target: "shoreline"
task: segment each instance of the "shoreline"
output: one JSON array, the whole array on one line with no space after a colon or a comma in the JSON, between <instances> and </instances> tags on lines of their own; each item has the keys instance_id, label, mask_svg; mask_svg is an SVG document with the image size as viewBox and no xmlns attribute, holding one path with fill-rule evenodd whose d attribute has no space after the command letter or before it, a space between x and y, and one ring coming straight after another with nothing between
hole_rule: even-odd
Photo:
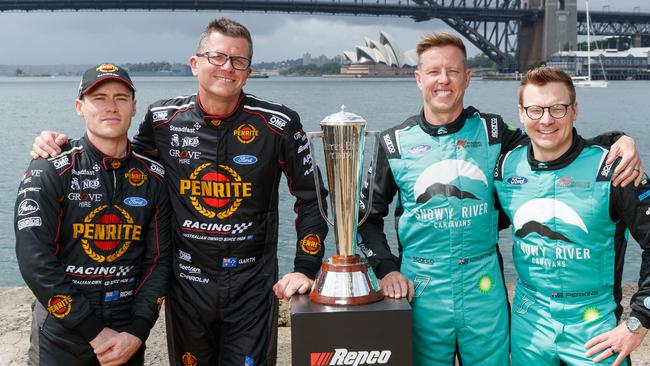
<instances>
[{"instance_id":1,"label":"shoreline","mask_svg":"<svg viewBox=\"0 0 650 366\"><path fill-rule=\"evenodd\" d=\"M29 346L29 341L31 318L31 304L34 298L32 294L26 286L21 287L0 287L0 298L4 299L0 304L0 313L4 319L0 326L0 365L13 366L27 365L27 350ZM167 365L168 363L165 334L164 317L164 310L163 310L147 341L147 349L145 355L145 365ZM289 302L284 301L280 302L278 337L278 359L277 366L291 366L291 342L290 311ZM650 336L646 336L642 344L631 354L633 366L650 366ZM629 313L629 298L636 291L637 287L636 283L624 283L623 288L624 317ZM512 283L507 288L512 295Z\"/></svg>"}]
</instances>

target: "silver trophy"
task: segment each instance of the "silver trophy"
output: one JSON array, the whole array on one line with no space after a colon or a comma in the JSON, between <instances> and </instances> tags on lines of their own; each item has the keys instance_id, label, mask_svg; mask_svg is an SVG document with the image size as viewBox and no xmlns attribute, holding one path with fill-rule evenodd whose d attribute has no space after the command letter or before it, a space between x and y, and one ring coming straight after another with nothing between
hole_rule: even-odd
<instances>
[{"instance_id":1,"label":"silver trophy","mask_svg":"<svg viewBox=\"0 0 650 366\"><path fill-rule=\"evenodd\" d=\"M363 219L358 221L359 204L363 175L362 171L364 158L365 136L375 133L366 131L366 121L360 116L345 111L342 105L341 111L326 117L320 122L321 132L308 133L309 141L314 165L317 166L314 153L313 140L323 138L324 154L331 207L333 214L333 222L329 220L322 207L320 196L320 180L318 176L318 168L314 170L320 212L327 222L333 226L337 253L322 264L321 271L310 293L310 299L315 302L328 305L356 305L372 303L380 300L384 297L374 286L368 274L368 263L355 254L357 227L364 222L371 209L367 209ZM370 183L370 192L372 192L374 180L371 176ZM377 143L374 150L373 167L375 164ZM372 205L371 199L368 208Z\"/></svg>"}]
</instances>

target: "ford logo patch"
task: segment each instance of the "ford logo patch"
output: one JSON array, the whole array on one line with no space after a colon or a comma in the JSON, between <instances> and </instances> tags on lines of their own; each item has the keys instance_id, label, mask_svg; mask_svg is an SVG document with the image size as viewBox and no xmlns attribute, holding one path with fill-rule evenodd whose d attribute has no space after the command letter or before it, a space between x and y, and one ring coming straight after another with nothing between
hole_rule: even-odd
<instances>
[{"instance_id":1,"label":"ford logo patch","mask_svg":"<svg viewBox=\"0 0 650 366\"><path fill-rule=\"evenodd\" d=\"M249 155L238 155L233 158L233 161L238 164L243 165L250 165L255 164L258 160L255 156Z\"/></svg>"},{"instance_id":2,"label":"ford logo patch","mask_svg":"<svg viewBox=\"0 0 650 366\"><path fill-rule=\"evenodd\" d=\"M528 181L529 180L525 177L519 176L512 176L507 179L507 183L511 185L523 185L527 183Z\"/></svg>"},{"instance_id":3,"label":"ford logo patch","mask_svg":"<svg viewBox=\"0 0 650 366\"><path fill-rule=\"evenodd\" d=\"M127 205L134 207L142 207L147 205L148 201L145 199L141 197L128 197L124 199L124 203Z\"/></svg>"},{"instance_id":4,"label":"ford logo patch","mask_svg":"<svg viewBox=\"0 0 650 366\"><path fill-rule=\"evenodd\" d=\"M408 151L409 153L414 154L420 154L428 151L431 150L431 146L427 145L416 145L418 146L411 147Z\"/></svg>"}]
</instances>

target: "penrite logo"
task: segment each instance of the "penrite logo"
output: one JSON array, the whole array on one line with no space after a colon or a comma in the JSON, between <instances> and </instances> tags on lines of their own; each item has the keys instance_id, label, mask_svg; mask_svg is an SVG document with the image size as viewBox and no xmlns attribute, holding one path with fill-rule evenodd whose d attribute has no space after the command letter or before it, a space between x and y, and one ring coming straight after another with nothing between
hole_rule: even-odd
<instances>
[{"instance_id":1,"label":"penrite logo","mask_svg":"<svg viewBox=\"0 0 650 366\"><path fill-rule=\"evenodd\" d=\"M79 238L82 247L85 253L93 260L101 263L106 261L110 263L115 261L128 251L132 241L140 240L143 226L135 224L132 216L125 210L118 205L114 205L114 210L110 209L108 205L101 205L88 214L82 222L72 224L73 238L75 239Z\"/></svg>"},{"instance_id":2,"label":"penrite logo","mask_svg":"<svg viewBox=\"0 0 650 366\"><path fill-rule=\"evenodd\" d=\"M60 319L66 317L70 313L71 309L72 297L68 295L55 295L48 299L47 309L49 313L55 317Z\"/></svg>"},{"instance_id":3,"label":"penrite logo","mask_svg":"<svg viewBox=\"0 0 650 366\"><path fill-rule=\"evenodd\" d=\"M235 170L225 165L219 165L214 168L209 168L214 164L210 163L206 163L196 168L190 175L189 179L181 179L179 182L179 192L181 196L188 196L195 210L205 217L224 219L234 213L242 203L244 199L252 196L252 183L243 181L241 176L239 176Z\"/></svg>"},{"instance_id":4,"label":"penrite logo","mask_svg":"<svg viewBox=\"0 0 650 366\"><path fill-rule=\"evenodd\" d=\"M232 132L237 138L240 143L246 144L250 143L255 140L256 137L259 136L259 131L255 127L250 124L242 124L238 128Z\"/></svg>"},{"instance_id":5,"label":"penrite logo","mask_svg":"<svg viewBox=\"0 0 650 366\"><path fill-rule=\"evenodd\" d=\"M334 352L310 353L310 366L350 365L356 366L365 365L378 365L387 364L392 354L391 350L376 351L349 351L346 349L343 348L339 349L335 349Z\"/></svg>"}]
</instances>

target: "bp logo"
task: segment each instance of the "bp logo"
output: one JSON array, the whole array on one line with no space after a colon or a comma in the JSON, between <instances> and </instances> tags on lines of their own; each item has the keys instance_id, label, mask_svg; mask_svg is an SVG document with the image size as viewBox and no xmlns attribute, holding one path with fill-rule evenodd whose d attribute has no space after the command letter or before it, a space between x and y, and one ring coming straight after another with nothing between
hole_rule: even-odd
<instances>
[{"instance_id":1,"label":"bp logo","mask_svg":"<svg viewBox=\"0 0 650 366\"><path fill-rule=\"evenodd\" d=\"M141 225L136 225L132 216L125 210L118 205L114 205L115 210L110 210L108 205L101 205L95 209L85 217L82 223L73 223L73 238L79 238L84 252L92 259L97 262L113 262L119 258L128 251L132 241L136 240L140 240L142 231Z\"/></svg>"},{"instance_id":2,"label":"bp logo","mask_svg":"<svg viewBox=\"0 0 650 366\"><path fill-rule=\"evenodd\" d=\"M259 135L259 131L253 126L249 124L242 124L232 133L237 137L238 141L244 144L250 143Z\"/></svg>"},{"instance_id":3,"label":"bp logo","mask_svg":"<svg viewBox=\"0 0 650 366\"><path fill-rule=\"evenodd\" d=\"M599 319L600 317L600 312L597 308L593 307L588 307L587 309L583 311L582 316L584 321L587 322L592 322Z\"/></svg>"},{"instance_id":4,"label":"bp logo","mask_svg":"<svg viewBox=\"0 0 650 366\"><path fill-rule=\"evenodd\" d=\"M321 240L319 236L315 234L307 234L300 242L302 251L308 254L313 255L319 252L321 248Z\"/></svg>"},{"instance_id":5,"label":"bp logo","mask_svg":"<svg viewBox=\"0 0 650 366\"><path fill-rule=\"evenodd\" d=\"M205 163L196 168L191 174L189 178L180 180L179 185L179 191L182 196L188 195L194 209L202 215L209 218L214 218L215 216L220 219L226 218L233 214L240 206L244 199L252 196L252 183L248 182L243 182L241 176L239 176L235 170L225 165L218 165L215 170L209 169L214 163Z\"/></svg>"},{"instance_id":6,"label":"bp logo","mask_svg":"<svg viewBox=\"0 0 650 366\"><path fill-rule=\"evenodd\" d=\"M139 169L135 168L131 168L128 172L125 173L125 177L129 183L131 185L137 187L142 185L148 178L149 177L145 174Z\"/></svg>"},{"instance_id":7,"label":"bp logo","mask_svg":"<svg viewBox=\"0 0 650 366\"><path fill-rule=\"evenodd\" d=\"M493 282L490 276L486 275L482 277L479 280L478 286L480 291L485 294L489 293L490 291L493 287Z\"/></svg>"},{"instance_id":8,"label":"bp logo","mask_svg":"<svg viewBox=\"0 0 650 366\"><path fill-rule=\"evenodd\" d=\"M198 362L196 358L192 353L188 352L187 351L184 355L183 353L182 359L183 365L188 366L195 366L199 363Z\"/></svg>"},{"instance_id":9,"label":"bp logo","mask_svg":"<svg viewBox=\"0 0 650 366\"><path fill-rule=\"evenodd\" d=\"M71 309L72 297L68 295L53 295L48 301L47 311L55 317L60 319L66 317L70 313Z\"/></svg>"}]
</instances>

